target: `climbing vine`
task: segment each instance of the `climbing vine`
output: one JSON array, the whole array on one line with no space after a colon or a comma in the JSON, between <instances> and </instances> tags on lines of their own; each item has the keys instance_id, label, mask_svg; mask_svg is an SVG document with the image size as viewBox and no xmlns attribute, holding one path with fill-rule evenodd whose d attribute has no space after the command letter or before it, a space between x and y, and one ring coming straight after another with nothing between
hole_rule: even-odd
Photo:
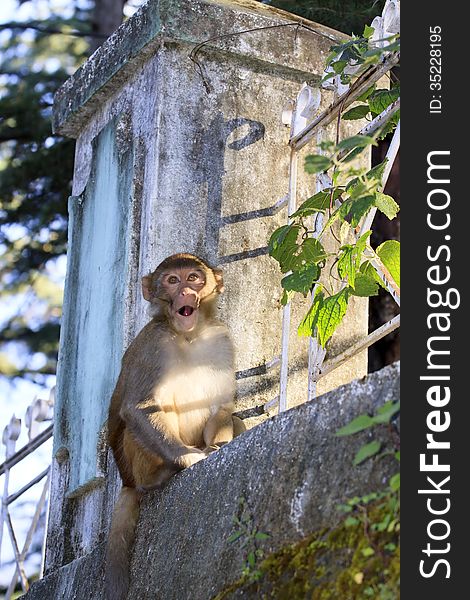
<instances>
[{"instance_id":1,"label":"climbing vine","mask_svg":"<svg viewBox=\"0 0 470 600\"><path fill-rule=\"evenodd\" d=\"M300 336L316 336L322 347L326 345L345 315L351 296L369 297L378 294L379 286L387 288L371 263L380 264L399 287L399 242L390 239L374 249L370 245L371 230L361 231L361 223L371 208L380 211L390 220L396 217L399 207L393 198L383 192L384 173L387 166L386 160L371 169L357 167L357 159L369 148L396 128L399 118L399 110L391 111L389 117L370 135L356 135L339 140L340 120L374 119L398 100L400 91L398 83L392 82L390 89L377 88L375 83L357 97L353 107L339 113L335 140L325 140L318 144L319 152L305 157L305 171L311 175L324 174L329 176L329 185L304 201L296 211L289 216L289 223L275 230L269 241L269 253L277 261L284 276L281 281L283 292L281 303L286 305L297 292L305 296L312 291L312 303L298 330ZM333 78L351 86L370 69L392 55L399 56L399 36L388 37L386 41L373 39L374 29L366 25L363 35L354 37L345 44L333 46L326 64L326 74L322 81L326 83ZM339 250L335 253L327 252L323 241L328 232L339 241Z\"/></svg>"}]
</instances>

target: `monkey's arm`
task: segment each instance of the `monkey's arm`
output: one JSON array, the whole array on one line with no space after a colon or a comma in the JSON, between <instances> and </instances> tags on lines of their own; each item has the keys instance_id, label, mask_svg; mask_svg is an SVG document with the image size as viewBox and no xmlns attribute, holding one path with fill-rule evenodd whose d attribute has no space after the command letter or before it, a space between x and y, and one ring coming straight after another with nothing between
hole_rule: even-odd
<instances>
[{"instance_id":1,"label":"monkey's arm","mask_svg":"<svg viewBox=\"0 0 470 600\"><path fill-rule=\"evenodd\" d=\"M185 445L177 434L177 429L171 415L160 409L154 398L148 398L134 406L124 405L121 411L121 416L129 430L140 444L147 450L161 457L164 461L181 469L185 468L204 458L205 454L196 448Z\"/></svg>"}]
</instances>

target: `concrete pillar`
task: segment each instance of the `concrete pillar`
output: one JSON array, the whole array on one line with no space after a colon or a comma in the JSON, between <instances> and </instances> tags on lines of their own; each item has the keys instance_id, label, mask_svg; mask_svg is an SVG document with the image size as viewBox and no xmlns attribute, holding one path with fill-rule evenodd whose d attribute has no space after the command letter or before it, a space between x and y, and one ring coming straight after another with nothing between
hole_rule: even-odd
<instances>
[{"instance_id":1,"label":"concrete pillar","mask_svg":"<svg viewBox=\"0 0 470 600\"><path fill-rule=\"evenodd\" d=\"M177 251L190 251L223 268L227 290L220 303L220 315L230 328L236 347L236 367L239 379L237 406L251 425L262 419L263 405L278 394L278 370L266 372L264 364L280 353L280 274L276 263L266 255L269 235L287 220L286 209L273 217L266 210L288 192L288 130L281 123L281 111L287 100L295 98L303 82L319 81L330 46L342 38L341 34L311 22L308 29L297 29L298 18L252 0L149 0L61 88L55 98L54 131L77 139L73 194L70 200L70 240L59 366L51 504L46 556L47 573L87 553L105 537L118 480L104 440L107 410L124 349L148 319L140 291L140 279L165 257ZM296 328L306 308L306 301L294 306L291 340L290 405L306 400L307 341L297 339ZM339 344L367 332L366 302L359 302L350 312ZM366 373L366 362L363 354L340 375L330 376L324 391ZM299 199L304 199L314 191L314 181L299 169ZM258 31L229 36L225 34L254 29ZM196 45L210 39L194 54Z\"/></svg>"}]
</instances>

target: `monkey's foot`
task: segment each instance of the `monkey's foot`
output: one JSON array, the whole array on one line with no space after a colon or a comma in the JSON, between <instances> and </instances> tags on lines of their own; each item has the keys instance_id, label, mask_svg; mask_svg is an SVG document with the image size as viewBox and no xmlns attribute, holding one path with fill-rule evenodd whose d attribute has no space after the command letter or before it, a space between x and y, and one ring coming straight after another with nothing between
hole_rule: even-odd
<instances>
[{"instance_id":1,"label":"monkey's foot","mask_svg":"<svg viewBox=\"0 0 470 600\"><path fill-rule=\"evenodd\" d=\"M211 444L213 445L208 446L205 448L204 448L203 452L207 455L220 449L221 446L220 446L216 444Z\"/></svg>"}]
</instances>

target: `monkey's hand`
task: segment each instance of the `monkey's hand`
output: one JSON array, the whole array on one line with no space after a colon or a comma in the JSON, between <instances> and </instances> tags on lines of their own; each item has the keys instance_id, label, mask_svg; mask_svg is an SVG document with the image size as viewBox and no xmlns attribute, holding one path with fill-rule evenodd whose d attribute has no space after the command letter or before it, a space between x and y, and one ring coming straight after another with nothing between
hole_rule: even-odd
<instances>
[{"instance_id":1,"label":"monkey's hand","mask_svg":"<svg viewBox=\"0 0 470 600\"><path fill-rule=\"evenodd\" d=\"M179 465L184 469L189 467L206 458L207 457L206 453L196 448L194 448L189 452L179 457L178 460Z\"/></svg>"}]
</instances>

